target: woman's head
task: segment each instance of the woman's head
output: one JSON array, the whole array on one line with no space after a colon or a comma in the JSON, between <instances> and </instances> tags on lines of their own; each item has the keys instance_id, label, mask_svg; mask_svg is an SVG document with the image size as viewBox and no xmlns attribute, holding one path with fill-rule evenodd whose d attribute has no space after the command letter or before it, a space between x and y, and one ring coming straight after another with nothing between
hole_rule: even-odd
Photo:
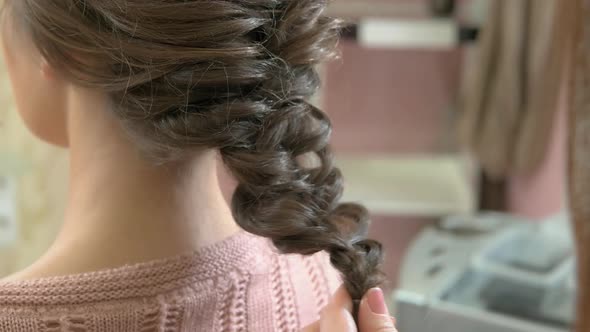
<instances>
[{"instance_id":1,"label":"woman's head","mask_svg":"<svg viewBox=\"0 0 590 332\"><path fill-rule=\"evenodd\" d=\"M381 249L378 243L364 239L367 221L364 209L355 204L338 205L342 190L341 173L334 167L328 145L331 126L325 114L309 103L309 98L318 90L319 80L315 66L334 55L339 26L337 21L323 15L326 0L19 0L10 2L7 9L12 22L30 41L35 55L24 61L20 53L7 51L22 113L35 118L44 112L59 115L61 102L59 87L70 84L102 92L108 97L115 115L146 154L162 162L189 159L198 149L219 149L225 163L239 182L232 201L233 212L239 225L249 232L270 238L282 252L308 254L323 250L329 251L333 263L344 275L347 288L353 297L359 299L367 289L378 284ZM42 80L36 88L46 91L57 88L56 99L45 100L45 93L27 95L27 82ZM304 167L300 161L307 158L314 161L314 167ZM43 105L55 105L55 109L45 110Z\"/></svg>"}]
</instances>

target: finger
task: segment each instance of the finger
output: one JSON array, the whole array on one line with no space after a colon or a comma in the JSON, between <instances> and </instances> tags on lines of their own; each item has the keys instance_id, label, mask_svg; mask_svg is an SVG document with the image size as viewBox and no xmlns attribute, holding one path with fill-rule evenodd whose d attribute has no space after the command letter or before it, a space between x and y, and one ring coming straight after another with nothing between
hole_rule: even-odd
<instances>
[{"instance_id":1,"label":"finger","mask_svg":"<svg viewBox=\"0 0 590 332\"><path fill-rule=\"evenodd\" d=\"M320 322L318 321L306 327L302 330L300 331L303 332L320 332Z\"/></svg>"},{"instance_id":2,"label":"finger","mask_svg":"<svg viewBox=\"0 0 590 332\"><path fill-rule=\"evenodd\" d=\"M341 287L337 289L329 303L324 310L325 310L331 307L343 308L349 311L350 312L352 312L353 306L351 298L343 285Z\"/></svg>"},{"instance_id":3,"label":"finger","mask_svg":"<svg viewBox=\"0 0 590 332\"><path fill-rule=\"evenodd\" d=\"M355 332L357 331L355 323L351 313L353 306L352 301L344 286L341 286L335 293L327 306L321 311L320 327L319 331L324 332Z\"/></svg>"},{"instance_id":4,"label":"finger","mask_svg":"<svg viewBox=\"0 0 590 332\"><path fill-rule=\"evenodd\" d=\"M367 292L367 294L362 299L359 310L359 327L362 332L396 332L394 322L388 311L382 290L378 288L373 288Z\"/></svg>"},{"instance_id":5,"label":"finger","mask_svg":"<svg viewBox=\"0 0 590 332\"><path fill-rule=\"evenodd\" d=\"M328 304L322 311L320 315L321 317L320 321L306 327L300 332L357 332L353 317L350 312L352 311L352 300L344 287L342 285L335 293Z\"/></svg>"},{"instance_id":6,"label":"finger","mask_svg":"<svg viewBox=\"0 0 590 332\"><path fill-rule=\"evenodd\" d=\"M357 332L356 324L353 318L351 313L347 309L343 307L333 306L329 306L322 312L320 322L320 326L319 331L324 332Z\"/></svg>"}]
</instances>

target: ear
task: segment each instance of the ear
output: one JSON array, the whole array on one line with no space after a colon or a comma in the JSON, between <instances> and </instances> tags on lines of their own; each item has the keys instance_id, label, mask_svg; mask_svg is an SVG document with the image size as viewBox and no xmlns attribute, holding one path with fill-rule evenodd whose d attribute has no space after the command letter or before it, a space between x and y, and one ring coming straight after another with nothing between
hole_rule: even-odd
<instances>
[{"instance_id":1,"label":"ear","mask_svg":"<svg viewBox=\"0 0 590 332\"><path fill-rule=\"evenodd\" d=\"M40 66L41 76L45 79L51 81L55 80L57 77L56 72L54 69L48 62L44 57L41 57L41 61Z\"/></svg>"},{"instance_id":2,"label":"ear","mask_svg":"<svg viewBox=\"0 0 590 332\"><path fill-rule=\"evenodd\" d=\"M37 114L35 117L41 119L38 121L44 123L37 125L37 129L36 133L39 138L51 144L63 147L69 147L69 141L67 123L68 117L66 103L66 82L62 81L58 72L45 58L40 56L39 71L41 80L40 85L45 93L39 94L44 102L45 113L50 117L46 118Z\"/></svg>"}]
</instances>

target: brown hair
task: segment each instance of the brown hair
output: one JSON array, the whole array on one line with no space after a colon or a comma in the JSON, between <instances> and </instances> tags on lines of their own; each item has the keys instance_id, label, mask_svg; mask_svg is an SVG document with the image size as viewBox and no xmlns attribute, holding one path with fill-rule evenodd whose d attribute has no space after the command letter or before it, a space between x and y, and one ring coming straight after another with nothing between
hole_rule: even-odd
<instances>
[{"instance_id":1,"label":"brown hair","mask_svg":"<svg viewBox=\"0 0 590 332\"><path fill-rule=\"evenodd\" d=\"M307 100L318 91L319 80L315 65L334 56L338 39L339 21L323 16L326 0L99 0L18 0L11 4L46 60L77 84L106 91L112 98L114 111L140 146L152 156L164 161L188 159L193 151L206 147L218 149L225 163L239 182L232 201L234 215L239 225L248 232L270 238L283 253L311 254L324 250L330 254L332 264L343 274L346 287L353 299L359 300L366 290L379 284L382 278L379 270L382 254L380 243L366 239L367 214L364 208L355 204L338 204L342 189L342 175L334 165L328 143L332 126L326 115ZM303 167L301 158L315 156L316 168Z\"/></svg>"},{"instance_id":2,"label":"brown hair","mask_svg":"<svg viewBox=\"0 0 590 332\"><path fill-rule=\"evenodd\" d=\"M586 0L565 1L562 5L566 11L568 22L566 26L569 30L562 37L570 39L569 52L569 82L568 87L569 125L568 129L569 139L569 201L570 205L577 259L577 311L576 332L590 332L590 317L588 313L590 309L590 212L588 200L590 191L590 170L588 166L589 142L590 101L588 97L590 93L590 62L588 58L590 51L588 40L590 36L590 7Z\"/></svg>"}]
</instances>

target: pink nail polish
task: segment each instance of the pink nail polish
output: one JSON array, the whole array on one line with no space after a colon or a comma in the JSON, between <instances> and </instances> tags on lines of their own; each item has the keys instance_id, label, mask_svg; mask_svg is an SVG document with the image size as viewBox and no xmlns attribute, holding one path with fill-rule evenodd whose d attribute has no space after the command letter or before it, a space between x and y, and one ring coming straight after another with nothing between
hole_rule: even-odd
<instances>
[{"instance_id":1,"label":"pink nail polish","mask_svg":"<svg viewBox=\"0 0 590 332\"><path fill-rule=\"evenodd\" d=\"M373 313L378 314L388 314L388 310L385 302L384 297L383 291L379 288L373 288L368 291L367 297L367 301L370 308Z\"/></svg>"}]
</instances>

